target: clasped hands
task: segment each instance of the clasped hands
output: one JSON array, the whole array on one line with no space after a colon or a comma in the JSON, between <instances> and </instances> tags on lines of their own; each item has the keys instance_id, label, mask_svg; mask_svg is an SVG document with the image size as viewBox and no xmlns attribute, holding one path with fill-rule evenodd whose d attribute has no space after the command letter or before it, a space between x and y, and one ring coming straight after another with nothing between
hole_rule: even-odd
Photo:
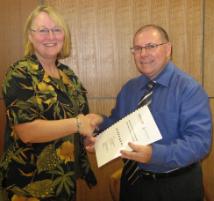
<instances>
[{"instance_id":1,"label":"clasped hands","mask_svg":"<svg viewBox=\"0 0 214 201\"><path fill-rule=\"evenodd\" d=\"M80 114L76 117L76 123L77 131L82 135L85 137L91 137L96 129L98 128L99 124L101 124L103 120L103 117L100 115L91 113L86 115Z\"/></svg>"}]
</instances>

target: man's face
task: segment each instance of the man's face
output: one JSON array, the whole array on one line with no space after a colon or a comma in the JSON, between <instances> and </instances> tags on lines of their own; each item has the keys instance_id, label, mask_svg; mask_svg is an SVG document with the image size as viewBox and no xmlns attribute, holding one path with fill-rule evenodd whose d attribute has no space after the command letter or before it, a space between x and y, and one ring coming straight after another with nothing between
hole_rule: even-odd
<instances>
[{"instance_id":1,"label":"man's face","mask_svg":"<svg viewBox=\"0 0 214 201\"><path fill-rule=\"evenodd\" d=\"M148 28L143 31L135 36L133 43L133 46L135 50L133 53L136 65L139 71L140 72L151 79L155 77L162 71L169 59L171 54L171 44L163 39L162 40L161 36L157 30L153 28ZM142 47L146 47L147 48L142 48Z\"/></svg>"}]
</instances>

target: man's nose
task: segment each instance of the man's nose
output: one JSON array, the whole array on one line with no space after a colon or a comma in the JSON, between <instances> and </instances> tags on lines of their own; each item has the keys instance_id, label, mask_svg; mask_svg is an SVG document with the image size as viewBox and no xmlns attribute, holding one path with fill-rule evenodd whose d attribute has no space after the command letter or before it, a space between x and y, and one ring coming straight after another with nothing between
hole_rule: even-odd
<instances>
[{"instance_id":1,"label":"man's nose","mask_svg":"<svg viewBox=\"0 0 214 201\"><path fill-rule=\"evenodd\" d=\"M147 54L147 50L145 48L141 48L140 55L143 56Z\"/></svg>"}]
</instances>

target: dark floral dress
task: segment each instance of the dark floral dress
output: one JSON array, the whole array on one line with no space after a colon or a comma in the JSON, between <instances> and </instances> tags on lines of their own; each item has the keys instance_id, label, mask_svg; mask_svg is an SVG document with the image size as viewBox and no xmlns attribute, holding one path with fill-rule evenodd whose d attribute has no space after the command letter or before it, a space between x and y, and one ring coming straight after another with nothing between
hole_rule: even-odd
<instances>
[{"instance_id":1,"label":"dark floral dress","mask_svg":"<svg viewBox=\"0 0 214 201\"><path fill-rule=\"evenodd\" d=\"M51 120L55 120L73 117L80 113L88 114L88 105L86 97L86 91L81 84L74 72L66 66L58 62L56 63L60 73L60 79L53 78L47 75L35 56L33 55L21 60L12 65L6 75L3 85L3 94L5 102L7 115L7 120L6 133L5 137L9 139L7 149L2 156L0 162L0 183L7 192L10 200L17 201L25 200L28 201L70 201L75 200L76 188L76 179L80 177L86 180L88 185L91 186L96 184L96 180L93 173L90 168L86 153L83 144L83 139L78 133L56 140L46 143L24 144L16 135L13 129L13 125L26 122L30 122L36 119Z\"/></svg>"}]
</instances>

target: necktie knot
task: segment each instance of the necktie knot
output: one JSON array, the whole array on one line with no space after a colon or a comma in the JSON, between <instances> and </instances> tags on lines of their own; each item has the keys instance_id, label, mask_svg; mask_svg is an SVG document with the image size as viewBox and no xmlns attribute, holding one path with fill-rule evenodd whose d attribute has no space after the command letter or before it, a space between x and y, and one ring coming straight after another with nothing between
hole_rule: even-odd
<instances>
[{"instance_id":1,"label":"necktie knot","mask_svg":"<svg viewBox=\"0 0 214 201\"><path fill-rule=\"evenodd\" d=\"M145 105L149 105L151 102L151 98L153 90L156 84L156 81L151 80L146 84L145 88L145 92L143 96L138 103L138 107L144 106Z\"/></svg>"},{"instance_id":2,"label":"necktie knot","mask_svg":"<svg viewBox=\"0 0 214 201\"><path fill-rule=\"evenodd\" d=\"M156 81L151 80L147 83L146 88L146 90L150 91L153 90L154 86L155 88L156 82Z\"/></svg>"}]
</instances>

